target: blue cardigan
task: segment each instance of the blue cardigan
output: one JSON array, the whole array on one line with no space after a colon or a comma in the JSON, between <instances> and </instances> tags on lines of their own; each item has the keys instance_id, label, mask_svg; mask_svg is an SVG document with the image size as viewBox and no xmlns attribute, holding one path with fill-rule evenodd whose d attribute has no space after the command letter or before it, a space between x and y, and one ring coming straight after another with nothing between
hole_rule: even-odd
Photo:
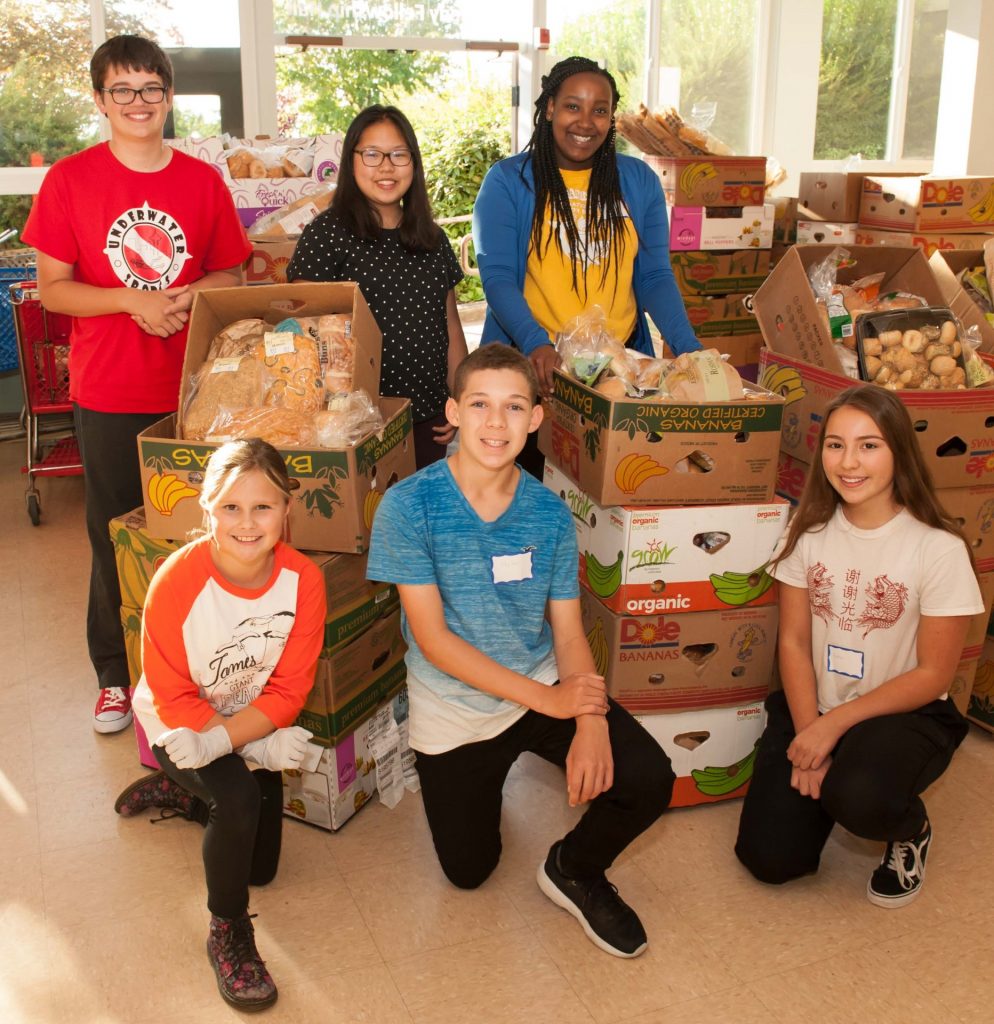
<instances>
[{"instance_id":1,"label":"blue cardigan","mask_svg":"<svg viewBox=\"0 0 994 1024\"><path fill-rule=\"evenodd\" d=\"M483 343L498 341L512 344L526 354L549 342L549 336L530 311L523 294L535 202L532 166L528 153L522 153L498 162L487 172L473 209L473 241L488 307L481 339ZM654 172L640 159L617 155L621 192L639 239L633 274L634 297L639 311L633 349L653 355L650 332L643 312L647 310L674 354L701 348L690 324L669 262L668 225L662 188Z\"/></svg>"}]
</instances>

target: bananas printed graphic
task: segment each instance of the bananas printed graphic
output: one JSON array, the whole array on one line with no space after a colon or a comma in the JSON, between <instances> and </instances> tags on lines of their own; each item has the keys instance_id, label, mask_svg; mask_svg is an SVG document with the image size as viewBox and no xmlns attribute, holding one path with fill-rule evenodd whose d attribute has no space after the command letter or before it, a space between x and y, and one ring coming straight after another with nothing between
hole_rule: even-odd
<instances>
[{"instance_id":1,"label":"bananas printed graphic","mask_svg":"<svg viewBox=\"0 0 994 1024\"><path fill-rule=\"evenodd\" d=\"M143 607L151 576L165 558L181 545L167 540L159 542L121 526L112 537L114 544L122 604L131 608Z\"/></svg>"},{"instance_id":2,"label":"bananas printed graphic","mask_svg":"<svg viewBox=\"0 0 994 1024\"><path fill-rule=\"evenodd\" d=\"M991 186L980 202L971 207L967 210L967 214L974 223L990 223L994 222L994 186Z\"/></svg>"},{"instance_id":3,"label":"bananas printed graphic","mask_svg":"<svg viewBox=\"0 0 994 1024\"><path fill-rule=\"evenodd\" d=\"M688 164L680 174L680 188L686 195L690 196L701 182L716 177L717 173L713 164L708 162L697 162Z\"/></svg>"},{"instance_id":4,"label":"bananas printed graphic","mask_svg":"<svg viewBox=\"0 0 994 1024\"><path fill-rule=\"evenodd\" d=\"M378 491L374 489L370 489L364 500L363 507L363 519L367 530L371 530L374 514L383 496L382 492Z\"/></svg>"},{"instance_id":5,"label":"bananas printed graphic","mask_svg":"<svg viewBox=\"0 0 994 1024\"><path fill-rule=\"evenodd\" d=\"M604 632L602 620L598 618L587 636L588 643L590 647L597 673L602 676L606 676L609 663L609 651Z\"/></svg>"},{"instance_id":6,"label":"bananas printed graphic","mask_svg":"<svg viewBox=\"0 0 994 1024\"><path fill-rule=\"evenodd\" d=\"M615 472L615 481L624 494L633 494L647 480L653 477L664 475L670 471L648 455L634 453L625 457L619 462Z\"/></svg>"},{"instance_id":7,"label":"bananas printed graphic","mask_svg":"<svg viewBox=\"0 0 994 1024\"><path fill-rule=\"evenodd\" d=\"M623 551L619 551L616 561L610 565L604 565L598 561L594 555L589 552L585 552L587 582L594 594L603 599L609 598L619 589L622 577Z\"/></svg>"},{"instance_id":8,"label":"bananas printed graphic","mask_svg":"<svg viewBox=\"0 0 994 1024\"><path fill-rule=\"evenodd\" d=\"M163 516L171 516L176 505L185 498L197 496L199 492L181 480L174 474L157 474L152 475L149 480L148 487L149 502L153 508Z\"/></svg>"},{"instance_id":9,"label":"bananas printed graphic","mask_svg":"<svg viewBox=\"0 0 994 1024\"><path fill-rule=\"evenodd\" d=\"M758 740L751 752L740 760L726 767L707 767L702 770L692 769L691 775L698 790L708 796L720 797L730 794L746 783L752 776L759 743Z\"/></svg>"},{"instance_id":10,"label":"bananas printed graphic","mask_svg":"<svg viewBox=\"0 0 994 1024\"><path fill-rule=\"evenodd\" d=\"M972 692L974 696L990 695L994 693L994 662L990 661L984 661L980 663L975 675Z\"/></svg>"},{"instance_id":11,"label":"bananas printed graphic","mask_svg":"<svg viewBox=\"0 0 994 1024\"><path fill-rule=\"evenodd\" d=\"M734 606L746 605L756 600L768 591L773 583L773 579L766 571L765 564L749 573L739 573L728 571L722 574L711 574L709 578L715 594L722 603Z\"/></svg>"},{"instance_id":12,"label":"bananas printed graphic","mask_svg":"<svg viewBox=\"0 0 994 1024\"><path fill-rule=\"evenodd\" d=\"M787 404L800 400L805 396L806 390L798 372L790 367L770 364L764 371L760 382L761 386L774 393L782 396Z\"/></svg>"}]
</instances>

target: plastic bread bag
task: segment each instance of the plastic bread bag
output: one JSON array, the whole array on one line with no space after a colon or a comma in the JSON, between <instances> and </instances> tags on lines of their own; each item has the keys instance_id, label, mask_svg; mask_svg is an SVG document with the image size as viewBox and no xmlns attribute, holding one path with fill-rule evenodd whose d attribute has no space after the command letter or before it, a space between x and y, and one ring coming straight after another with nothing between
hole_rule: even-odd
<instances>
[{"instance_id":1,"label":"plastic bread bag","mask_svg":"<svg viewBox=\"0 0 994 1024\"><path fill-rule=\"evenodd\" d=\"M254 346L261 340L269 327L263 320L256 318L247 318L235 322L227 326L215 336L209 347L207 358L212 359L246 355L251 353Z\"/></svg>"},{"instance_id":2,"label":"plastic bread bag","mask_svg":"<svg viewBox=\"0 0 994 1024\"><path fill-rule=\"evenodd\" d=\"M359 389L345 396L337 396L329 399L328 408L317 413L314 420L316 446L326 448L339 448L352 446L371 433L380 433L384 426L382 414L365 390Z\"/></svg>"},{"instance_id":3,"label":"plastic bread bag","mask_svg":"<svg viewBox=\"0 0 994 1024\"><path fill-rule=\"evenodd\" d=\"M264 366L249 354L210 359L190 378L182 412L182 436L194 440L204 440L221 409L240 410L262 406L268 383L268 377Z\"/></svg>"},{"instance_id":4,"label":"plastic bread bag","mask_svg":"<svg viewBox=\"0 0 994 1024\"><path fill-rule=\"evenodd\" d=\"M256 343L252 353L265 367L270 377L270 381L263 404L292 409L311 414L316 413L324 406L326 395L317 344L297 321L291 318L282 321L264 334L262 341Z\"/></svg>"},{"instance_id":5,"label":"plastic bread bag","mask_svg":"<svg viewBox=\"0 0 994 1024\"><path fill-rule=\"evenodd\" d=\"M208 430L204 440L216 443L243 438L258 437L277 447L313 447L315 442L315 430L313 415L294 409L270 406L258 408L235 410L221 408Z\"/></svg>"},{"instance_id":6,"label":"plastic bread bag","mask_svg":"<svg viewBox=\"0 0 994 1024\"><path fill-rule=\"evenodd\" d=\"M253 240L264 241L276 241L291 240L299 238L305 227L330 205L334 192L334 186L322 185L314 192L303 196L276 210L257 219L247 230L248 237Z\"/></svg>"},{"instance_id":7,"label":"plastic bread bag","mask_svg":"<svg viewBox=\"0 0 994 1024\"><path fill-rule=\"evenodd\" d=\"M961 326L959 337L961 341L964 367L967 387L971 388L988 386L994 383L994 369L979 356L978 352L981 341L979 328L975 325L965 330Z\"/></svg>"},{"instance_id":8,"label":"plastic bread bag","mask_svg":"<svg viewBox=\"0 0 994 1024\"><path fill-rule=\"evenodd\" d=\"M836 289L838 269L854 265L850 252L842 247L834 247L824 259L808 268L808 279L815 297L819 314L827 331L833 339L840 340L843 335L843 325L848 323L850 334L852 330L851 319L846 309L842 295Z\"/></svg>"},{"instance_id":9,"label":"plastic bread bag","mask_svg":"<svg viewBox=\"0 0 994 1024\"><path fill-rule=\"evenodd\" d=\"M669 371L661 381L661 390L675 399L698 402L733 401L744 399L744 391L741 376L716 349L704 349L681 354L674 359Z\"/></svg>"},{"instance_id":10,"label":"plastic bread bag","mask_svg":"<svg viewBox=\"0 0 994 1024\"><path fill-rule=\"evenodd\" d=\"M555 346L564 370L572 376L588 386L593 384L618 353L618 349L623 347L611 337L607 329L605 313L600 306L594 305L569 321L557 335Z\"/></svg>"}]
</instances>

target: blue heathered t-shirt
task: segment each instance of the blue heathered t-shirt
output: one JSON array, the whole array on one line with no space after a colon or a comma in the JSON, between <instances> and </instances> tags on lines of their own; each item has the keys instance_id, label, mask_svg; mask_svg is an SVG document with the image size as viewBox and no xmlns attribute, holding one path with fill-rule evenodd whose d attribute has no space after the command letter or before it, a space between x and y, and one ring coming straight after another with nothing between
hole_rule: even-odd
<instances>
[{"instance_id":1,"label":"blue heathered t-shirt","mask_svg":"<svg viewBox=\"0 0 994 1024\"><path fill-rule=\"evenodd\" d=\"M378 507L373 526L367 572L368 579L409 585L436 584L441 595L447 624L453 632L505 667L533 678L552 653L552 631L545 616L547 601L578 598L578 557L575 532L570 511L560 498L522 470L512 503L496 521L484 522L464 497L444 458L389 488ZM510 703L466 684L432 666L419 649L404 615L402 620L409 670L439 698L478 713L492 714Z\"/></svg>"}]
</instances>

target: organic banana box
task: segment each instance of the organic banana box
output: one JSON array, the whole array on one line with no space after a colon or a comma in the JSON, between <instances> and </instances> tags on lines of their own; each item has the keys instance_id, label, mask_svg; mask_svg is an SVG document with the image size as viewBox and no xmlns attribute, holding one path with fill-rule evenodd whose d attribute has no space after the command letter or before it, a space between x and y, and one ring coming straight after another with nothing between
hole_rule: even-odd
<instances>
[{"instance_id":1,"label":"organic banana box","mask_svg":"<svg viewBox=\"0 0 994 1024\"><path fill-rule=\"evenodd\" d=\"M994 637L988 637L984 643L977 661L967 708L967 717L973 722L990 732L994 732Z\"/></svg>"},{"instance_id":2,"label":"organic banana box","mask_svg":"<svg viewBox=\"0 0 994 1024\"><path fill-rule=\"evenodd\" d=\"M714 402L615 400L556 370L553 397L545 405L545 417L539 432L539 447L547 459L566 473L591 499L602 506L759 503L773 500L783 407L783 397L746 382L747 397L741 401Z\"/></svg>"},{"instance_id":3,"label":"organic banana box","mask_svg":"<svg viewBox=\"0 0 994 1024\"><path fill-rule=\"evenodd\" d=\"M747 293L759 287L768 275L770 268L770 251L752 248L727 252L688 251L671 253L670 260L679 291L686 297L700 295L725 295L731 293Z\"/></svg>"},{"instance_id":4,"label":"organic banana box","mask_svg":"<svg viewBox=\"0 0 994 1024\"><path fill-rule=\"evenodd\" d=\"M750 334L758 332L758 324L752 312L750 295L745 294L731 294L727 295L706 295L684 296L683 301L691 324L697 337L703 339L739 333Z\"/></svg>"},{"instance_id":5,"label":"organic banana box","mask_svg":"<svg viewBox=\"0 0 994 1024\"><path fill-rule=\"evenodd\" d=\"M397 691L407 678L404 657L407 648L400 631L400 610L377 620L347 644L328 656L319 659L315 682L296 723L314 732L315 742L326 745L333 743L369 715L388 696Z\"/></svg>"},{"instance_id":6,"label":"organic banana box","mask_svg":"<svg viewBox=\"0 0 994 1024\"><path fill-rule=\"evenodd\" d=\"M778 611L776 605L750 605L722 610L672 613L667 610L640 616L614 613L588 591L581 590L581 604L584 626L597 669L605 677L609 694L634 714L670 713L692 709L739 705L764 699L770 689L775 652Z\"/></svg>"},{"instance_id":7,"label":"organic banana box","mask_svg":"<svg viewBox=\"0 0 994 1024\"><path fill-rule=\"evenodd\" d=\"M762 700L733 707L700 709L667 715L636 715L637 719L663 749L671 761L676 777L671 807L682 807L714 802L744 796L752 777L758 742L765 726L766 715Z\"/></svg>"},{"instance_id":8,"label":"organic banana box","mask_svg":"<svg viewBox=\"0 0 994 1024\"><path fill-rule=\"evenodd\" d=\"M643 159L659 177L667 202L679 206L739 207L761 205L765 200L766 156L711 156L686 158L673 158L644 154Z\"/></svg>"},{"instance_id":9,"label":"organic banana box","mask_svg":"<svg viewBox=\"0 0 994 1024\"><path fill-rule=\"evenodd\" d=\"M868 245L883 246L916 247L922 250L926 257L931 258L937 251L950 252L962 249L974 250L982 248L985 241L994 236L989 233L979 234L905 231L885 229L873 229L858 225L854 244L862 246ZM993 225L987 231L994 229Z\"/></svg>"},{"instance_id":10,"label":"organic banana box","mask_svg":"<svg viewBox=\"0 0 994 1024\"><path fill-rule=\"evenodd\" d=\"M382 770L379 763L391 759L399 760L410 755L406 740L407 700L406 688L402 688L394 697L380 704L372 715L331 746L324 748L315 771L287 770L283 771L283 810L286 815L327 830L336 831L376 795Z\"/></svg>"},{"instance_id":11,"label":"organic banana box","mask_svg":"<svg viewBox=\"0 0 994 1024\"><path fill-rule=\"evenodd\" d=\"M157 537L149 530L144 508L140 507L122 516L116 517L109 522L109 531L115 554L122 604L138 611L140 635L140 616L151 578L168 556L183 545L185 541Z\"/></svg>"},{"instance_id":12,"label":"organic banana box","mask_svg":"<svg viewBox=\"0 0 994 1024\"><path fill-rule=\"evenodd\" d=\"M968 176L953 178L864 175L858 222L863 226L949 233L976 233L988 231L994 223L994 176Z\"/></svg>"},{"instance_id":13,"label":"organic banana box","mask_svg":"<svg viewBox=\"0 0 994 1024\"><path fill-rule=\"evenodd\" d=\"M670 251L745 249L743 248L770 249L772 245L775 219L775 204L771 202L756 205L722 206L688 205L667 205L670 224Z\"/></svg>"},{"instance_id":14,"label":"organic banana box","mask_svg":"<svg viewBox=\"0 0 994 1024\"><path fill-rule=\"evenodd\" d=\"M597 505L554 465L545 463L545 484L566 502L577 525L581 583L611 610L639 616L660 611L691 612L775 603L776 593L765 567L787 525L790 504L781 498L767 504L646 508Z\"/></svg>"}]
</instances>

